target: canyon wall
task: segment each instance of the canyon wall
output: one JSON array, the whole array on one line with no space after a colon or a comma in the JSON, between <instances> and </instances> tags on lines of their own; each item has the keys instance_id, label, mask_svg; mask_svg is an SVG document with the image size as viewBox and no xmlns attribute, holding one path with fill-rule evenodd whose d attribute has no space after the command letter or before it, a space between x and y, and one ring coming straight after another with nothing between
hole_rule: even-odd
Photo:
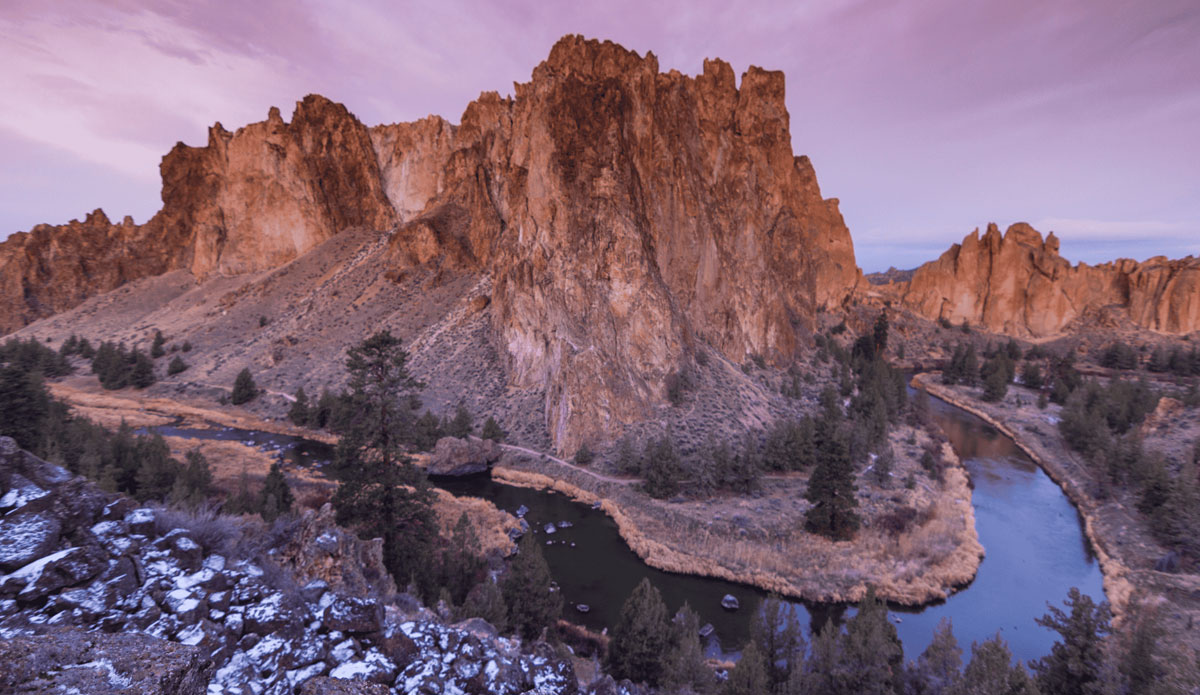
<instances>
[{"instance_id":1,"label":"canyon wall","mask_svg":"<svg viewBox=\"0 0 1200 695\"><path fill-rule=\"evenodd\" d=\"M697 77L661 72L654 54L640 55L616 45L572 36L563 38L511 98L488 92L467 106L457 127L435 116L411 123L366 128L342 106L311 95L298 105L289 124L273 108L267 120L229 133L217 123L203 148L178 145L162 160L163 209L145 225L111 225L99 211L82 223L36 228L0 244L4 314L0 314L0 332L7 332L137 278L183 268L198 278L258 271L281 266L345 228L392 230L387 276L400 279L408 267L428 265L491 277L490 323L512 387L545 389L545 422L559 451L570 452L587 439L603 440L664 402L666 375L686 367L704 343L737 363L754 354L785 365L807 338L819 309L840 307L862 278L836 200L822 198L810 160L793 155L782 73L750 67L738 85L729 64L708 60Z\"/></svg>"},{"instance_id":2,"label":"canyon wall","mask_svg":"<svg viewBox=\"0 0 1200 695\"><path fill-rule=\"evenodd\" d=\"M1200 330L1200 260L1190 257L1174 261L1160 256L1141 262L1126 259L1095 266L1080 263L1073 266L1059 255L1059 241L1052 232L1045 238L1028 224L1012 224L1004 234L992 223L981 238L977 230L936 259L917 268L909 282L892 284L889 289L907 307L931 320L946 320L957 325L964 321L989 331L1030 338L1052 337L1096 319L1101 311L1119 311L1138 327L1165 333L1182 334Z\"/></svg>"}]
</instances>

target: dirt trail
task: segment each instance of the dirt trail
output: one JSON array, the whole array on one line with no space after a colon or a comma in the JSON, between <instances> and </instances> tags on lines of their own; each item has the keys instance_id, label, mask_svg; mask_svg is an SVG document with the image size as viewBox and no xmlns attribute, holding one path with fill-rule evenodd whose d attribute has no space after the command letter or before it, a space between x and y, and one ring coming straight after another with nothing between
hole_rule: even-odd
<instances>
[{"instance_id":1,"label":"dirt trail","mask_svg":"<svg viewBox=\"0 0 1200 695\"><path fill-rule=\"evenodd\" d=\"M622 485L630 485L642 482L640 478L621 478L604 475L548 454L524 447L510 444L501 444L500 446L505 449L522 453L554 462L590 476L600 481Z\"/></svg>"}]
</instances>

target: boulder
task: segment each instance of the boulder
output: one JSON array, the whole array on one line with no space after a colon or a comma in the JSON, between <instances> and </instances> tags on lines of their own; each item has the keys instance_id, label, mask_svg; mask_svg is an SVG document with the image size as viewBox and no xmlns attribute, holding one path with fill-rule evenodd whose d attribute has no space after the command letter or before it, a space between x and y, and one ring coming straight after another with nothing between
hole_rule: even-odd
<instances>
[{"instance_id":1,"label":"boulder","mask_svg":"<svg viewBox=\"0 0 1200 695\"><path fill-rule=\"evenodd\" d=\"M70 628L41 628L37 634L13 637L0 641L0 692L72 692L99 695L135 693L142 695L204 695L213 670L213 664L200 649L162 641L145 635L92 633Z\"/></svg>"},{"instance_id":2,"label":"boulder","mask_svg":"<svg viewBox=\"0 0 1200 695\"><path fill-rule=\"evenodd\" d=\"M0 570L7 571L15 570L51 553L58 542L61 530L61 524L57 519L45 513L40 514L18 513L0 518Z\"/></svg>"},{"instance_id":3,"label":"boulder","mask_svg":"<svg viewBox=\"0 0 1200 695\"><path fill-rule=\"evenodd\" d=\"M485 472L501 457L502 449L495 441L481 439L472 436L465 439L450 437L444 437L438 440L432 453L425 465L426 470L430 475L451 476L463 476Z\"/></svg>"},{"instance_id":4,"label":"boulder","mask_svg":"<svg viewBox=\"0 0 1200 695\"><path fill-rule=\"evenodd\" d=\"M319 676L306 681L298 688L299 695L389 695L392 691L387 687L377 683L362 681L355 681Z\"/></svg>"},{"instance_id":5,"label":"boulder","mask_svg":"<svg viewBox=\"0 0 1200 695\"><path fill-rule=\"evenodd\" d=\"M76 585L98 574L106 565L106 554L96 546L68 548L44 557L21 568L6 577L0 584L0 597L16 593L18 600L25 602L36 601L62 588Z\"/></svg>"},{"instance_id":6,"label":"boulder","mask_svg":"<svg viewBox=\"0 0 1200 695\"><path fill-rule=\"evenodd\" d=\"M323 622L329 630L351 633L371 633L379 631L383 622L384 612L383 606L373 599L366 599L343 596L337 596L325 609L323 616Z\"/></svg>"}]
</instances>

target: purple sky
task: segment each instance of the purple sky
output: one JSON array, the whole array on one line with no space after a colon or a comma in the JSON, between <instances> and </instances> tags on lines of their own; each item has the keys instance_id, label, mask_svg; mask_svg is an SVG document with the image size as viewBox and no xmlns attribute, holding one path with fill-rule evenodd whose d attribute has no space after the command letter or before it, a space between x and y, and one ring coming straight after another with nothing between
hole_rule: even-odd
<instances>
[{"instance_id":1,"label":"purple sky","mask_svg":"<svg viewBox=\"0 0 1200 695\"><path fill-rule=\"evenodd\" d=\"M289 114L295 101L313 91L344 103L367 124L412 120L434 112L457 122L466 104L486 89L510 94L564 33L606 38L659 57L661 67L696 75L705 56L727 59L739 75L750 64L785 71L795 152L813 157L825 196L840 198L864 270L912 266L936 256L978 225L1024 221L1063 237L1062 253L1073 260L1200 254L1200 4L1194 0L968 1L963 0L746 3L696 1L528 2L261 0L253 2L4 0L0 10L0 238L40 222L61 223L102 206L114 220L128 213L143 223L159 206L158 161L177 140L203 145L207 126L218 120L230 129L264 118L271 104Z\"/></svg>"}]
</instances>

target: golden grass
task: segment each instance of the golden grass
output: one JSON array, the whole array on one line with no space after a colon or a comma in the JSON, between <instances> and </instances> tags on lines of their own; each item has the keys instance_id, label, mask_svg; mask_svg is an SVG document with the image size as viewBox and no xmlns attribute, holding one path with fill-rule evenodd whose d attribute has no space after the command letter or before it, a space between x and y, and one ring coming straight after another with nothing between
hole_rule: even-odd
<instances>
[{"instance_id":1,"label":"golden grass","mask_svg":"<svg viewBox=\"0 0 1200 695\"><path fill-rule=\"evenodd\" d=\"M877 529L865 529L853 541L836 542L804 532L798 525L784 536L769 540L739 537L680 521L676 516L662 513L658 503L635 497L636 505L624 505L563 480L539 473L503 466L493 469L493 478L517 486L558 491L586 504L599 501L601 509L614 520L623 539L647 564L666 571L719 578L751 585L783 595L821 601L856 601L872 586L887 600L914 605L945 597L973 578L985 553L977 537L968 479L948 444L943 451L950 463L941 492L925 494L928 523L917 525L895 538Z\"/></svg>"},{"instance_id":2,"label":"golden grass","mask_svg":"<svg viewBox=\"0 0 1200 695\"><path fill-rule=\"evenodd\" d=\"M501 510L489 501L475 497L457 497L446 491L435 488L434 510L437 516L441 534L448 538L463 513L467 514L469 520L479 536L484 554L489 555L496 551L503 556L507 556L514 552L516 547L508 533L520 528L520 524L515 517Z\"/></svg>"}]
</instances>

